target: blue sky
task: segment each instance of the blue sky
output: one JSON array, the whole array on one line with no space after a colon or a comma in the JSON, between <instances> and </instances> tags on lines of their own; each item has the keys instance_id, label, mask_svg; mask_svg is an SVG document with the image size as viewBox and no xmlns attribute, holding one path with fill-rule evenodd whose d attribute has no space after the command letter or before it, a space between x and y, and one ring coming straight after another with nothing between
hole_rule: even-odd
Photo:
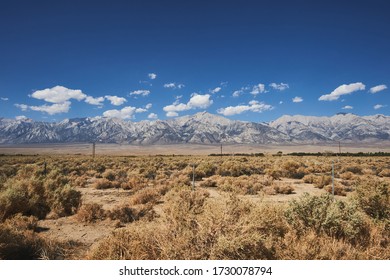
<instances>
[{"instance_id":1,"label":"blue sky","mask_svg":"<svg viewBox=\"0 0 390 280\"><path fill-rule=\"evenodd\" d=\"M390 2L374 0L368 1L228 1L114 1L39 1L3 1L0 10L0 117L13 118L29 117L35 120L58 121L66 118L106 116L138 121L146 119L164 119L205 111L235 119L261 122L273 120L285 114L328 116L341 112L348 112L360 115L388 114L390 103L390 21Z\"/></svg>"}]
</instances>

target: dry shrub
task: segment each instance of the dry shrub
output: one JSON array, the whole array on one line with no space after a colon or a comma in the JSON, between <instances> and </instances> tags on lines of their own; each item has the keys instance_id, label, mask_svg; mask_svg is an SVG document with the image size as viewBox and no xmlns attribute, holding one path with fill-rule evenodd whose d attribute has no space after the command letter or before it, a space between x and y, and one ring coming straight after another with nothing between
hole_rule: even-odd
<instances>
[{"instance_id":1,"label":"dry shrub","mask_svg":"<svg viewBox=\"0 0 390 280\"><path fill-rule=\"evenodd\" d=\"M384 169L380 172L379 172L378 176L383 177L390 177L390 169L388 168L386 169Z\"/></svg>"},{"instance_id":2,"label":"dry shrub","mask_svg":"<svg viewBox=\"0 0 390 280\"><path fill-rule=\"evenodd\" d=\"M138 223L137 221L134 225L125 229L120 229L115 231L109 236L97 243L93 245L87 255L87 259L110 260L142 260L161 259L160 255L159 247L155 238L159 228L154 224Z\"/></svg>"},{"instance_id":3,"label":"dry shrub","mask_svg":"<svg viewBox=\"0 0 390 280\"><path fill-rule=\"evenodd\" d=\"M83 204L79 209L76 215L75 216L78 221L85 223L93 223L99 220L104 220L106 216L106 214L102 206L96 203L92 203L88 204Z\"/></svg>"},{"instance_id":4,"label":"dry shrub","mask_svg":"<svg viewBox=\"0 0 390 280\"><path fill-rule=\"evenodd\" d=\"M363 168L359 165L347 165L349 166L345 166L342 171L345 172L350 172L354 174L363 174Z\"/></svg>"},{"instance_id":5,"label":"dry shrub","mask_svg":"<svg viewBox=\"0 0 390 280\"><path fill-rule=\"evenodd\" d=\"M92 187L96 189L106 189L111 188L113 187L112 182L105 178L97 178L91 185Z\"/></svg>"},{"instance_id":6,"label":"dry shrub","mask_svg":"<svg viewBox=\"0 0 390 280\"><path fill-rule=\"evenodd\" d=\"M101 190L114 188L118 188L121 186L119 182L115 181L111 181L105 178L97 178L91 185L92 187L98 190Z\"/></svg>"},{"instance_id":7,"label":"dry shrub","mask_svg":"<svg viewBox=\"0 0 390 280\"><path fill-rule=\"evenodd\" d=\"M149 205L143 205L139 207L135 208L133 208L127 205L119 206L111 210L107 211L107 216L112 220L118 220L122 223L130 223L139 220L139 219L144 217L149 221L151 221L155 216L156 215L153 209L152 205L148 204Z\"/></svg>"},{"instance_id":8,"label":"dry shrub","mask_svg":"<svg viewBox=\"0 0 390 280\"><path fill-rule=\"evenodd\" d=\"M215 181L217 186L219 190L226 192L230 192L238 194L249 195L254 195L261 191L264 187L272 185L273 180L270 176L256 175L247 176L247 175L236 177L225 176L223 177L217 175L209 178L210 180Z\"/></svg>"},{"instance_id":9,"label":"dry shrub","mask_svg":"<svg viewBox=\"0 0 390 280\"><path fill-rule=\"evenodd\" d=\"M135 195L132 195L130 200L132 205L151 203L155 203L160 199L161 195L158 189L154 187L148 187L143 189L142 189L134 194Z\"/></svg>"},{"instance_id":10,"label":"dry shrub","mask_svg":"<svg viewBox=\"0 0 390 280\"><path fill-rule=\"evenodd\" d=\"M51 203L51 209L56 215L60 216L67 216L75 214L81 203L81 192L76 190L69 185L66 185L62 188L58 189L52 194Z\"/></svg>"},{"instance_id":11,"label":"dry shrub","mask_svg":"<svg viewBox=\"0 0 390 280\"><path fill-rule=\"evenodd\" d=\"M336 182L335 181L334 188L334 195L342 196L346 196L346 190L343 185ZM332 194L332 187L333 186L329 185L325 187L325 189L328 193Z\"/></svg>"},{"instance_id":12,"label":"dry shrub","mask_svg":"<svg viewBox=\"0 0 390 280\"><path fill-rule=\"evenodd\" d=\"M131 175L128 179L126 183L126 187L122 186L122 188L126 189L130 189L134 191L135 192L147 187L148 186L148 182L147 179L138 175Z\"/></svg>"},{"instance_id":13,"label":"dry shrub","mask_svg":"<svg viewBox=\"0 0 390 280\"><path fill-rule=\"evenodd\" d=\"M282 176L283 177L282 171L278 169L270 168L268 169L266 169L265 172L266 174L275 180L279 180Z\"/></svg>"},{"instance_id":14,"label":"dry shrub","mask_svg":"<svg viewBox=\"0 0 390 280\"><path fill-rule=\"evenodd\" d=\"M316 177L314 184L315 187L321 189L330 184L331 184L332 180L332 177L328 175L323 175Z\"/></svg>"},{"instance_id":15,"label":"dry shrub","mask_svg":"<svg viewBox=\"0 0 390 280\"><path fill-rule=\"evenodd\" d=\"M324 234L334 238L346 240L352 243L364 244L369 236L369 228L363 213L359 209L357 205L349 202L336 201L329 195L313 196L306 193L298 200L293 200L289 205L285 212L285 216L288 222L297 233L299 235L303 235L307 232L313 230L319 235Z\"/></svg>"},{"instance_id":16,"label":"dry shrub","mask_svg":"<svg viewBox=\"0 0 390 280\"><path fill-rule=\"evenodd\" d=\"M208 178L206 179L201 182L200 182L199 186L201 187L208 188L216 188L217 186L217 182L212 179Z\"/></svg>"},{"instance_id":17,"label":"dry shrub","mask_svg":"<svg viewBox=\"0 0 390 280\"><path fill-rule=\"evenodd\" d=\"M357 181L354 187L355 191L355 199L357 203L364 212L371 217L375 219L382 220L390 219L390 188L388 183L370 178L365 180L361 180Z\"/></svg>"},{"instance_id":18,"label":"dry shrub","mask_svg":"<svg viewBox=\"0 0 390 280\"><path fill-rule=\"evenodd\" d=\"M50 209L45 196L45 190L43 186L42 181L33 179L32 180L22 179L18 180L15 178L11 178L5 183L3 191L0 194L0 221L4 221L5 219L18 213L29 216L32 215L42 219L49 213Z\"/></svg>"},{"instance_id":19,"label":"dry shrub","mask_svg":"<svg viewBox=\"0 0 390 280\"><path fill-rule=\"evenodd\" d=\"M34 218L18 215L6 221L6 223L0 224L0 260L19 260L42 259L62 259L69 258L75 249L81 245L75 242L59 242L40 238L34 231L36 224L36 219Z\"/></svg>"},{"instance_id":20,"label":"dry shrub","mask_svg":"<svg viewBox=\"0 0 390 280\"><path fill-rule=\"evenodd\" d=\"M88 256L92 259L271 259L276 257L273 243L283 237L287 229L281 209L269 205L256 207L231 195L223 201L216 201L208 202L208 193L201 190L192 191L181 188L175 188L168 194L167 203L164 209L165 213L165 223L151 223L137 222L130 225L125 229L114 232L111 236L103 240L93 247Z\"/></svg>"},{"instance_id":21,"label":"dry shrub","mask_svg":"<svg viewBox=\"0 0 390 280\"><path fill-rule=\"evenodd\" d=\"M348 171L349 172L345 172L340 174L340 178L344 180L349 180L353 179L354 175L352 172Z\"/></svg>"},{"instance_id":22,"label":"dry shrub","mask_svg":"<svg viewBox=\"0 0 390 280\"><path fill-rule=\"evenodd\" d=\"M107 169L103 172L102 177L110 181L114 181L116 178L116 174L114 170L110 169Z\"/></svg>"},{"instance_id":23,"label":"dry shrub","mask_svg":"<svg viewBox=\"0 0 390 280\"><path fill-rule=\"evenodd\" d=\"M309 175L305 175L303 178L303 182L309 184L313 184L315 182L316 178L316 176L312 174L307 174Z\"/></svg>"},{"instance_id":24,"label":"dry shrub","mask_svg":"<svg viewBox=\"0 0 390 280\"><path fill-rule=\"evenodd\" d=\"M281 167L282 173L283 176L288 178L301 179L305 176L306 171L302 164L299 162L293 160L289 160L285 162L284 162Z\"/></svg>"},{"instance_id":25,"label":"dry shrub","mask_svg":"<svg viewBox=\"0 0 390 280\"><path fill-rule=\"evenodd\" d=\"M279 194L292 194L294 191L295 190L293 186L289 185L281 184L277 184L276 186L276 183L273 187L276 193Z\"/></svg>"}]
</instances>

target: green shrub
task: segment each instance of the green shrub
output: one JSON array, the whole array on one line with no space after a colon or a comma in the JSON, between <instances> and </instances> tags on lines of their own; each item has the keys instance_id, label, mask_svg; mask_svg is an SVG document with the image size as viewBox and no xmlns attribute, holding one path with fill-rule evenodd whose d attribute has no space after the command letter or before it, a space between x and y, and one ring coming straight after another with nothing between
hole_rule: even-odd
<instances>
[{"instance_id":1,"label":"green shrub","mask_svg":"<svg viewBox=\"0 0 390 280\"><path fill-rule=\"evenodd\" d=\"M290 202L285 214L287 221L299 235L301 235L308 231L313 230L318 234L324 234L339 239L345 239L351 242L363 241L369 238L368 227L363 215L359 210L356 204L349 203L341 201L335 201L330 195L314 196L313 197L306 193L298 200L294 200Z\"/></svg>"},{"instance_id":2,"label":"green shrub","mask_svg":"<svg viewBox=\"0 0 390 280\"><path fill-rule=\"evenodd\" d=\"M354 187L356 191L355 196L357 203L364 212L373 218L381 220L390 218L390 188L388 183L376 180L367 180L361 181L361 180L356 183Z\"/></svg>"}]
</instances>

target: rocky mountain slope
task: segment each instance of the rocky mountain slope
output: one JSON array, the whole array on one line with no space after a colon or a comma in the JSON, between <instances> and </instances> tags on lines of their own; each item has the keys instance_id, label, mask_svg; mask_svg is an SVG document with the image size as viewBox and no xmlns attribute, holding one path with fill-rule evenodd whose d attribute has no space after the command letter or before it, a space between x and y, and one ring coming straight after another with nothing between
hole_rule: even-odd
<instances>
[{"instance_id":1,"label":"rocky mountain slope","mask_svg":"<svg viewBox=\"0 0 390 280\"><path fill-rule=\"evenodd\" d=\"M278 119L269 123L261 123L237 121L232 120L205 112L201 112L191 116L185 116L173 119L135 122L118 119L97 117L91 118L66 119L58 123L38 122L29 119L15 120L0 118L0 143L5 144L34 143L64 143L87 142L120 143L143 144L141 145L156 144L194 143L201 144L224 143L250 144L319 143L339 141L356 142L374 142L386 140L390 140L390 117L382 115L367 116L363 117L351 114L338 114L332 117L292 116L285 115Z\"/></svg>"}]
</instances>

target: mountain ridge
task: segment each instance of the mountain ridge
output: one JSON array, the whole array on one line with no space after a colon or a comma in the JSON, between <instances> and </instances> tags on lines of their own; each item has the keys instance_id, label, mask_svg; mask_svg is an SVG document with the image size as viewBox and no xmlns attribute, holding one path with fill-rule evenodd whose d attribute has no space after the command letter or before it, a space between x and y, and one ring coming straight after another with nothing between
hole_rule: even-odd
<instances>
[{"instance_id":1,"label":"mountain ridge","mask_svg":"<svg viewBox=\"0 0 390 280\"><path fill-rule=\"evenodd\" d=\"M157 144L182 144L186 143L203 144L225 143L230 144L284 144L288 143L305 144L314 144L338 141L355 142L376 142L390 139L390 116L382 115L360 116L349 113L338 114L329 117L323 116L284 115L277 119L268 123L231 120L218 115L214 115L207 112L200 112L193 115L189 115L167 120L147 120L136 122L113 118L102 117L65 119L60 122L45 122L28 119L20 119L16 120L0 118L0 144L56 143L96 142L109 143L124 143L144 145Z\"/></svg>"}]
</instances>

